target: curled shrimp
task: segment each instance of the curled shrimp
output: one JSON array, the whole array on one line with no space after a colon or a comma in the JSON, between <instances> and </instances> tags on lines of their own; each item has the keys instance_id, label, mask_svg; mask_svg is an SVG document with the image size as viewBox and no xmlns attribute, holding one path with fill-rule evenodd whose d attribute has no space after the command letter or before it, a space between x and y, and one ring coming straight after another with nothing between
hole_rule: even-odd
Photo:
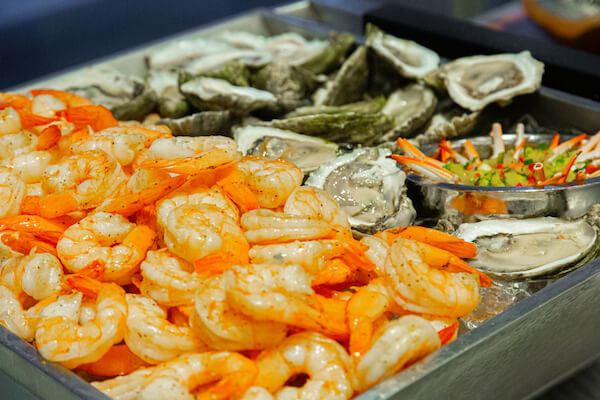
<instances>
[{"instance_id":1,"label":"curled shrimp","mask_svg":"<svg viewBox=\"0 0 600 400\"><path fill-rule=\"evenodd\" d=\"M373 386L379 382L394 375L404 367L428 355L440 347L441 343L437 333L429 321L415 315L407 315L391 321L387 321L376 330L369 349L356 365L356 389L362 392Z\"/></svg>"},{"instance_id":2,"label":"curled shrimp","mask_svg":"<svg viewBox=\"0 0 600 400\"><path fill-rule=\"evenodd\" d=\"M73 272L77 272L89 265L96 263L103 265L104 272L99 279L124 284L128 283L145 257L148 249L153 245L156 234L148 227L131 223L121 215L99 212L88 216L66 229L63 235L56 245L58 255L66 269Z\"/></svg>"},{"instance_id":3,"label":"curled shrimp","mask_svg":"<svg viewBox=\"0 0 600 400\"><path fill-rule=\"evenodd\" d=\"M182 259L172 254L166 248L158 251L148 251L146 258L142 263L140 267L143 280L142 280L140 288L141 293L153 299L159 304L169 306L177 306L194 302L194 296L196 291L200 286L201 280L199 275L195 273L193 265Z\"/></svg>"},{"instance_id":4,"label":"curled shrimp","mask_svg":"<svg viewBox=\"0 0 600 400\"><path fill-rule=\"evenodd\" d=\"M71 294L60 296L53 302L41 309L35 335L36 345L41 355L49 360L58 362L71 369L83 364L97 361L115 344L122 340L125 330L127 307L124 290L115 283L102 284L96 300L85 299L80 291Z\"/></svg>"},{"instance_id":5,"label":"curled shrimp","mask_svg":"<svg viewBox=\"0 0 600 400\"><path fill-rule=\"evenodd\" d=\"M91 382L91 385L114 400L134 400L138 399L141 392L149 382L149 378L152 373L154 368L142 368L124 376L119 376L112 379L108 379L103 381Z\"/></svg>"},{"instance_id":6,"label":"curled shrimp","mask_svg":"<svg viewBox=\"0 0 600 400\"><path fill-rule=\"evenodd\" d=\"M254 385L264 387L278 398L341 400L349 399L354 391L352 380L352 366L350 358L342 346L335 341L317 333L311 332L303 332L291 336L274 348L261 353L256 361L259 373ZM286 382L291 378L300 374L308 374L308 381L300 388L285 386Z\"/></svg>"},{"instance_id":7,"label":"curled shrimp","mask_svg":"<svg viewBox=\"0 0 600 400\"><path fill-rule=\"evenodd\" d=\"M198 339L190 328L186 326L178 326L168 321L166 311L159 306L151 299L140 295L126 294L127 310L126 330L124 338L127 345L133 353L145 361L154 364L173 359L184 353L206 350L206 346Z\"/></svg>"},{"instance_id":8,"label":"curled shrimp","mask_svg":"<svg viewBox=\"0 0 600 400\"><path fill-rule=\"evenodd\" d=\"M257 386L252 386L245 392L241 400L274 400L274 398L269 391L261 387Z\"/></svg>"},{"instance_id":9,"label":"curled shrimp","mask_svg":"<svg viewBox=\"0 0 600 400\"><path fill-rule=\"evenodd\" d=\"M247 262L247 256L249 247L240 227L234 220L222 212L220 208L207 204L201 205L182 205L169 212L164 230L164 240L170 251L188 261L193 262L213 253L227 254L233 264Z\"/></svg>"},{"instance_id":10,"label":"curled shrimp","mask_svg":"<svg viewBox=\"0 0 600 400\"><path fill-rule=\"evenodd\" d=\"M42 253L23 256L15 256L4 262L0 268L0 282L6 287L10 289L18 296L23 293L37 300L41 300L50 296L59 294L62 289L63 271L61 263L54 255L47 253Z\"/></svg>"},{"instance_id":11,"label":"curled shrimp","mask_svg":"<svg viewBox=\"0 0 600 400\"><path fill-rule=\"evenodd\" d=\"M23 207L23 213L40 215L46 218L55 218L74 211L92 208L98 205L107 197L115 197L126 181L126 176L118 163L104 151L90 151L82 154L76 154L46 168L43 175L42 184L44 191L51 194L43 197L28 197Z\"/></svg>"},{"instance_id":12,"label":"curled shrimp","mask_svg":"<svg viewBox=\"0 0 600 400\"><path fill-rule=\"evenodd\" d=\"M38 136L31 132L25 131L21 131L17 133L5 135L0 137L0 164L9 168L27 184L40 182L42 178L44 170L58 159L58 154L54 151L47 151L47 149L40 149L42 139L42 135ZM61 131L55 128L59 136Z\"/></svg>"},{"instance_id":13,"label":"curled shrimp","mask_svg":"<svg viewBox=\"0 0 600 400\"><path fill-rule=\"evenodd\" d=\"M104 151L112 157L123 166L131 164L135 159L145 148L146 137L134 131L130 132L122 127L112 127L99 132L93 133L83 140L73 143L70 147L71 152L76 153L82 153L90 151L99 150Z\"/></svg>"},{"instance_id":14,"label":"curled shrimp","mask_svg":"<svg viewBox=\"0 0 600 400\"><path fill-rule=\"evenodd\" d=\"M328 193L321 189L309 186L300 186L291 193L286 202L284 208L284 213L292 215L298 215L316 217L325 221L341 230L349 230L350 226L347 215L331 197Z\"/></svg>"},{"instance_id":15,"label":"curled shrimp","mask_svg":"<svg viewBox=\"0 0 600 400\"><path fill-rule=\"evenodd\" d=\"M329 238L336 232L331 225L324 221L315 217L307 216L290 215L266 209L257 209L247 212L242 215L241 222L242 227L246 230L245 235L249 242L262 244L286 242L297 240L305 240Z\"/></svg>"},{"instance_id":16,"label":"curled shrimp","mask_svg":"<svg viewBox=\"0 0 600 400\"><path fill-rule=\"evenodd\" d=\"M11 107L8 107L0 110L0 135L4 135L14 133L21 131L22 127L21 121L19 115L15 109Z\"/></svg>"},{"instance_id":17,"label":"curled shrimp","mask_svg":"<svg viewBox=\"0 0 600 400\"><path fill-rule=\"evenodd\" d=\"M303 269L311 274L315 275L322 271L325 267L327 262L327 255L331 254L338 244L333 240L310 240L306 241L295 241L286 243L282 243L262 245L255 245L249 249L249 255L250 259L253 264L293 264L302 266Z\"/></svg>"},{"instance_id":18,"label":"curled shrimp","mask_svg":"<svg viewBox=\"0 0 600 400\"><path fill-rule=\"evenodd\" d=\"M26 191L26 186L25 182L8 168L4 167L0 167L0 201L2 205L0 209L0 218L14 216L19 214Z\"/></svg>"},{"instance_id":19,"label":"curled shrimp","mask_svg":"<svg viewBox=\"0 0 600 400\"><path fill-rule=\"evenodd\" d=\"M25 309L15 293L5 286L0 285L0 324L24 340L30 342L34 339L37 321L36 317L37 311L34 306L28 310Z\"/></svg>"},{"instance_id":20,"label":"curled shrimp","mask_svg":"<svg viewBox=\"0 0 600 400\"><path fill-rule=\"evenodd\" d=\"M395 302L407 310L418 313L457 317L466 315L474 309L480 301L479 288L479 278L476 274L461 272L450 272L435 268L426 264L420 256L418 242L398 237L391 246L390 257L383 266L384 277L390 294Z\"/></svg>"},{"instance_id":21,"label":"curled shrimp","mask_svg":"<svg viewBox=\"0 0 600 400\"><path fill-rule=\"evenodd\" d=\"M340 339L345 339L348 335L343 309L331 308L337 305L315 294L311 286L312 277L299 266L295 265L263 265L252 264L243 266L236 266L222 273L227 294L227 299L232 308L255 320L279 322L303 329L316 331Z\"/></svg>"},{"instance_id":22,"label":"curled shrimp","mask_svg":"<svg viewBox=\"0 0 600 400\"><path fill-rule=\"evenodd\" d=\"M209 347L220 350L252 350L268 348L282 341L288 332L285 324L269 321L256 321L232 309L228 304L223 277L215 276L202 282L196 294L193 311L190 320L192 326L197 334Z\"/></svg>"}]
</instances>

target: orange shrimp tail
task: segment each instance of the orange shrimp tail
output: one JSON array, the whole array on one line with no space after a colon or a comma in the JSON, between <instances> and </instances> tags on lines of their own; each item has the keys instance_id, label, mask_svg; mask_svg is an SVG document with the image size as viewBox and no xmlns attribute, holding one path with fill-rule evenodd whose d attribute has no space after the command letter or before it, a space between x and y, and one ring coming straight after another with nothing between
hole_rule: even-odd
<instances>
[{"instance_id":1,"label":"orange shrimp tail","mask_svg":"<svg viewBox=\"0 0 600 400\"><path fill-rule=\"evenodd\" d=\"M150 160L143 162L140 166L147 169L161 169L168 172L187 175L194 175L206 169L212 169L226 165L232 162L230 154L223 149L214 149L209 151L201 153L191 157L163 160Z\"/></svg>"},{"instance_id":2,"label":"orange shrimp tail","mask_svg":"<svg viewBox=\"0 0 600 400\"><path fill-rule=\"evenodd\" d=\"M22 213L27 214L39 215L48 219L54 219L65 215L71 212L79 210L79 205L73 194L69 192L59 193L44 197L34 196L26 196L23 201L21 208Z\"/></svg>"},{"instance_id":3,"label":"orange shrimp tail","mask_svg":"<svg viewBox=\"0 0 600 400\"><path fill-rule=\"evenodd\" d=\"M1 239L2 243L14 251L24 254L28 254L35 249L37 253L49 253L57 257L56 247L52 244L36 238L33 234L26 232L20 232L9 235L3 235Z\"/></svg>"},{"instance_id":4,"label":"orange shrimp tail","mask_svg":"<svg viewBox=\"0 0 600 400\"><path fill-rule=\"evenodd\" d=\"M345 241L344 246L344 250L340 257L344 262L353 268L353 270L360 268L367 271L371 271L375 269L375 266L366 255L366 253L370 247L350 237Z\"/></svg>"},{"instance_id":5,"label":"orange shrimp tail","mask_svg":"<svg viewBox=\"0 0 600 400\"><path fill-rule=\"evenodd\" d=\"M253 374L248 371L242 371L229 374L207 390L200 393L196 396L196 400L225 400L242 398L244 394L253 383L258 372L257 369Z\"/></svg>"},{"instance_id":6,"label":"orange shrimp tail","mask_svg":"<svg viewBox=\"0 0 600 400\"><path fill-rule=\"evenodd\" d=\"M137 249L142 258L144 257L148 249L150 249L154 244L157 236L156 232L149 227L145 225L137 225L125 238L122 243L124 246Z\"/></svg>"},{"instance_id":7,"label":"orange shrimp tail","mask_svg":"<svg viewBox=\"0 0 600 400\"><path fill-rule=\"evenodd\" d=\"M140 368L149 365L133 353L126 344L121 344L119 345L113 345L104 356L95 362L78 366L77 369L92 375L107 377L126 375Z\"/></svg>"},{"instance_id":8,"label":"orange shrimp tail","mask_svg":"<svg viewBox=\"0 0 600 400\"><path fill-rule=\"evenodd\" d=\"M42 131L38 138L38 143L35 150L46 150L50 149L56 145L59 141L61 137L61 132L59 128L55 125L50 125Z\"/></svg>"},{"instance_id":9,"label":"orange shrimp tail","mask_svg":"<svg viewBox=\"0 0 600 400\"><path fill-rule=\"evenodd\" d=\"M24 232L29 232L34 234L38 237L54 244L57 242L62 235L65 229L61 224L51 220L45 219L36 215L17 215L19 216L8 217L0 219L0 230L10 230Z\"/></svg>"},{"instance_id":10,"label":"orange shrimp tail","mask_svg":"<svg viewBox=\"0 0 600 400\"><path fill-rule=\"evenodd\" d=\"M94 260L89 264L85 267L81 269L77 272L78 275L85 276L93 279L97 279L101 277L104 273L106 269L104 262L99 260Z\"/></svg>"},{"instance_id":11,"label":"orange shrimp tail","mask_svg":"<svg viewBox=\"0 0 600 400\"><path fill-rule=\"evenodd\" d=\"M30 129L36 126L44 125L48 124L57 120L57 118L53 118L43 117L26 110L22 109L18 109L16 110L19 115L21 123L22 129Z\"/></svg>"},{"instance_id":12,"label":"orange shrimp tail","mask_svg":"<svg viewBox=\"0 0 600 400\"><path fill-rule=\"evenodd\" d=\"M32 104L32 100L31 100L26 96L20 94L12 93L0 93L0 110L7 107L11 107L15 109L30 108Z\"/></svg>"},{"instance_id":13,"label":"orange shrimp tail","mask_svg":"<svg viewBox=\"0 0 600 400\"><path fill-rule=\"evenodd\" d=\"M42 95L50 95L62 101L68 107L93 106L93 102L83 97L78 96L68 92L60 90L44 89L35 89L30 91L31 95L35 97Z\"/></svg>"},{"instance_id":14,"label":"orange shrimp tail","mask_svg":"<svg viewBox=\"0 0 600 400\"><path fill-rule=\"evenodd\" d=\"M66 120L80 127L88 125L96 132L113 127L118 126L118 121L113 117L111 112L106 107L102 106L85 105L83 106L74 107L67 110L58 112L59 116L64 116Z\"/></svg>"},{"instance_id":15,"label":"orange shrimp tail","mask_svg":"<svg viewBox=\"0 0 600 400\"><path fill-rule=\"evenodd\" d=\"M255 194L248 185L237 182L233 183L229 183L221 184L220 186L227 197L229 197L234 203L240 207L243 213L247 212L251 210L261 208L257 198Z\"/></svg>"},{"instance_id":16,"label":"orange shrimp tail","mask_svg":"<svg viewBox=\"0 0 600 400\"><path fill-rule=\"evenodd\" d=\"M440 339L442 347L443 346L449 343L455 339L458 330L459 324L460 323L456 322L451 325L439 331L438 332L438 336Z\"/></svg>"},{"instance_id":17,"label":"orange shrimp tail","mask_svg":"<svg viewBox=\"0 0 600 400\"><path fill-rule=\"evenodd\" d=\"M97 208L99 210L107 212L120 214L127 217L132 215L146 206L155 202L183 185L187 180L187 176L177 176L157 183L136 193L128 194L112 200L107 203Z\"/></svg>"},{"instance_id":18,"label":"orange shrimp tail","mask_svg":"<svg viewBox=\"0 0 600 400\"><path fill-rule=\"evenodd\" d=\"M437 230L419 226L407 226L409 227L396 228L388 230L392 237L397 235L407 239L415 240L450 252L460 258L474 258L477 254L477 248L475 244L468 242L449 234ZM392 242L387 241L391 246L393 239Z\"/></svg>"},{"instance_id":19,"label":"orange shrimp tail","mask_svg":"<svg viewBox=\"0 0 600 400\"><path fill-rule=\"evenodd\" d=\"M137 211L134 218L136 224L141 225L145 225L156 231L158 230L157 217L156 207L155 204L150 204Z\"/></svg>"},{"instance_id":20,"label":"orange shrimp tail","mask_svg":"<svg viewBox=\"0 0 600 400\"><path fill-rule=\"evenodd\" d=\"M315 310L308 315L304 315L304 319L305 325L300 327L309 330L314 330L324 334L336 340L340 341L347 342L349 338L349 332L346 321L346 302L335 298L329 298L319 295L314 295L310 297L314 302L315 306Z\"/></svg>"},{"instance_id":21,"label":"orange shrimp tail","mask_svg":"<svg viewBox=\"0 0 600 400\"><path fill-rule=\"evenodd\" d=\"M363 289L359 289L348 302L346 309L348 328L350 332L349 350L352 357L360 357L366 353L370 347L373 334L375 321L383 315L390 305L386 296L381 293L370 290Z\"/></svg>"},{"instance_id":22,"label":"orange shrimp tail","mask_svg":"<svg viewBox=\"0 0 600 400\"><path fill-rule=\"evenodd\" d=\"M230 252L224 251L216 251L193 262L194 266L197 273L210 276L219 275L229 269L233 266L239 264L243 264L247 262L247 260L243 260L238 256Z\"/></svg>"},{"instance_id":23,"label":"orange shrimp tail","mask_svg":"<svg viewBox=\"0 0 600 400\"><path fill-rule=\"evenodd\" d=\"M102 283L96 279L90 277L85 275L77 274L70 274L65 277L66 285L70 288L81 292L84 296L92 298L96 298L102 289Z\"/></svg>"},{"instance_id":24,"label":"orange shrimp tail","mask_svg":"<svg viewBox=\"0 0 600 400\"><path fill-rule=\"evenodd\" d=\"M353 269L345 263L341 259L335 258L328 263L326 267L315 276L312 282L312 286L329 285L334 285L346 282L353 273Z\"/></svg>"}]
</instances>

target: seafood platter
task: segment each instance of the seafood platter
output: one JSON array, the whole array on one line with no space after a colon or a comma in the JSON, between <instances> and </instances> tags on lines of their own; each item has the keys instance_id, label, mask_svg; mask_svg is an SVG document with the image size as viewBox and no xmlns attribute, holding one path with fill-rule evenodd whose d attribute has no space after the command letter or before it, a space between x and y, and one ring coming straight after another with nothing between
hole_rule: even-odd
<instances>
[{"instance_id":1,"label":"seafood platter","mask_svg":"<svg viewBox=\"0 0 600 400\"><path fill-rule=\"evenodd\" d=\"M303 2L282 9L248 14L24 87L0 93L0 192L4 204L0 217L0 372L21 387L20 397L36 399L328 399L447 398L450 392L466 398L528 397L600 355L594 330L600 323L595 307L600 293L600 205L600 104L541 87L545 66L526 51L443 60L434 50L367 24L364 32L345 26L356 34L332 30L325 22L308 19L320 4Z\"/></svg>"}]
</instances>

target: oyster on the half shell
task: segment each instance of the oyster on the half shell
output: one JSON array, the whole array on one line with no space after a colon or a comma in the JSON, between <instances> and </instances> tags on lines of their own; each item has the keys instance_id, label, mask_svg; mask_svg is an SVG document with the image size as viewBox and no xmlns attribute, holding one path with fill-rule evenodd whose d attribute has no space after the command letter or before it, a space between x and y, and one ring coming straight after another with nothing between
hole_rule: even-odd
<instances>
[{"instance_id":1,"label":"oyster on the half shell","mask_svg":"<svg viewBox=\"0 0 600 400\"><path fill-rule=\"evenodd\" d=\"M584 220L570 221L552 217L543 217L526 219L490 219L474 223L461 224L454 234L464 240L476 243L478 248L478 253L477 257L468 261L471 265L493 275L508 278L522 278L553 274L575 263L596 247L597 234L594 228Z\"/></svg>"},{"instance_id":2,"label":"oyster on the half shell","mask_svg":"<svg viewBox=\"0 0 600 400\"><path fill-rule=\"evenodd\" d=\"M306 184L323 189L332 196L349 217L349 222L354 230L364 233L372 233L394 227L410 225L414 221L416 214L411 201L406 194L405 175L395 162L387 157L391 153L388 149L376 148L362 148L341 156L334 160L323 165L307 179Z\"/></svg>"},{"instance_id":3,"label":"oyster on the half shell","mask_svg":"<svg viewBox=\"0 0 600 400\"><path fill-rule=\"evenodd\" d=\"M522 94L532 93L540 87L544 68L544 64L534 59L527 50L517 54L502 54L486 56L477 56L460 58L442 66L426 79L435 84L442 80L452 100L463 107L475 111L482 109L488 104L495 102L506 103L516 96Z\"/></svg>"},{"instance_id":4,"label":"oyster on the half shell","mask_svg":"<svg viewBox=\"0 0 600 400\"><path fill-rule=\"evenodd\" d=\"M315 137L299 134L289 131L273 128L257 126L243 126L234 130L233 135L241 151L246 155L257 155L266 157L270 159L275 159L280 158L291 162L297 165L305 174L315 170L325 163L334 160L338 155L340 146L334 143Z\"/></svg>"}]
</instances>

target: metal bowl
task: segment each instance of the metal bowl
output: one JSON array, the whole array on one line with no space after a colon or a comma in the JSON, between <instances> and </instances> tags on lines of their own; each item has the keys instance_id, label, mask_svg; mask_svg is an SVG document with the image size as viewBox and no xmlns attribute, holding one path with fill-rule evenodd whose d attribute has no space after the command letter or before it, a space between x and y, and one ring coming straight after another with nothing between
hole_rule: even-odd
<instances>
[{"instance_id":1,"label":"metal bowl","mask_svg":"<svg viewBox=\"0 0 600 400\"><path fill-rule=\"evenodd\" d=\"M465 220L479 220L494 217L503 217L526 218L542 216L552 216L568 218L578 218L587 213L592 206L600 201L600 177L590 179L583 183L571 182L557 185L512 187L480 186L435 182L411 172L407 172L407 183L415 204L420 205L427 214L437 216L455 213L461 214ZM483 159L491 154L491 137L487 136L469 138ZM541 134L525 134L528 143L550 143L553 135ZM503 134L508 149L515 140L515 134ZM422 147L424 154L433 154L437 149L436 144ZM452 148L458 149L462 147L466 139L452 142ZM565 140L571 137L560 137Z\"/></svg>"}]
</instances>

